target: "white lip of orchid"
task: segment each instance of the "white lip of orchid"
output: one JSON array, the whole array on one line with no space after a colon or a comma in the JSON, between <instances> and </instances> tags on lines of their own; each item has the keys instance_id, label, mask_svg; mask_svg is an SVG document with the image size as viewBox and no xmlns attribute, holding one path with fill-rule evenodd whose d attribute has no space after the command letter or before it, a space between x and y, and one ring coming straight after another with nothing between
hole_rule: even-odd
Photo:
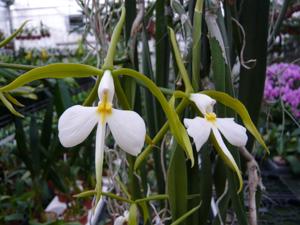
<instances>
[{"instance_id":1,"label":"white lip of orchid","mask_svg":"<svg viewBox=\"0 0 300 225\"><path fill-rule=\"evenodd\" d=\"M227 148L222 138L222 134L229 143L235 146L240 147L245 146L248 138L246 133L246 129L242 126L234 122L234 118L217 118L216 114L213 111L213 107L216 101L208 96L203 94L191 94L190 100L194 102L201 112L205 118L197 117L193 119L184 119L184 123L187 129L188 134L192 137L195 143L197 151L199 151L203 145L208 139L211 132L212 132L225 157L230 163L231 168L233 168L237 174L241 184L242 180L239 169L233 157L230 152ZM239 192L242 186L240 185Z\"/></svg>"},{"instance_id":2,"label":"white lip of orchid","mask_svg":"<svg viewBox=\"0 0 300 225\"><path fill-rule=\"evenodd\" d=\"M97 107L86 107L78 105L73 106L67 109L61 116L58 123L59 137L61 144L65 147L72 147L78 145L86 139L96 125L97 124L95 152L96 184L96 188L98 195L96 200L99 200L101 189L102 169L105 140L106 126L107 124L117 144L125 151L130 154L135 156L139 154L144 144L146 129L144 121L136 112L132 111L114 109L112 106L112 102L115 90L111 71L107 70L104 73L99 85L98 94L100 100Z\"/></svg>"}]
</instances>

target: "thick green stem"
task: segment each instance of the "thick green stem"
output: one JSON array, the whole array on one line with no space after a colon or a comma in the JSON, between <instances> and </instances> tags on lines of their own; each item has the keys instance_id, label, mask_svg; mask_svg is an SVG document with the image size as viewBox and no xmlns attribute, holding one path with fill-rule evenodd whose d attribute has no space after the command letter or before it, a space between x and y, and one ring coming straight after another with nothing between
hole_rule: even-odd
<instances>
[{"instance_id":1,"label":"thick green stem","mask_svg":"<svg viewBox=\"0 0 300 225\"><path fill-rule=\"evenodd\" d=\"M9 63L2 63L1 61L0 66L0 68L7 68L19 70L24 70L26 71L36 68L36 66L28 65L17 64Z\"/></svg>"},{"instance_id":2,"label":"thick green stem","mask_svg":"<svg viewBox=\"0 0 300 225\"><path fill-rule=\"evenodd\" d=\"M183 80L185 86L185 90L187 93L192 92L193 92L193 88L190 81L188 74L186 70L182 59L180 53L178 45L176 39L174 31L172 28L169 28L169 32L170 38L172 45L176 61L179 71Z\"/></svg>"},{"instance_id":3,"label":"thick green stem","mask_svg":"<svg viewBox=\"0 0 300 225\"><path fill-rule=\"evenodd\" d=\"M203 5L203 0L197 0L196 3L194 12L193 23L193 38L192 59L192 83L194 90L198 91L199 90L200 82L200 75L201 55L201 45L202 25Z\"/></svg>"},{"instance_id":4,"label":"thick green stem","mask_svg":"<svg viewBox=\"0 0 300 225\"><path fill-rule=\"evenodd\" d=\"M153 149L153 148L157 143L161 141L165 134L167 133L169 126L168 122L166 122L155 136L152 140L152 144L147 146L143 152L139 155L135 163L134 169L137 170L146 159L149 155ZM180 115L187 106L189 102L185 99L183 99L176 108L176 113L178 113Z\"/></svg>"},{"instance_id":5,"label":"thick green stem","mask_svg":"<svg viewBox=\"0 0 300 225\"><path fill-rule=\"evenodd\" d=\"M101 76L98 76L95 84L88 96L85 100L83 104L85 106L91 106L96 99L97 98L97 94L98 88L101 78Z\"/></svg>"},{"instance_id":6,"label":"thick green stem","mask_svg":"<svg viewBox=\"0 0 300 225\"><path fill-rule=\"evenodd\" d=\"M104 70L107 69L113 69L113 62L115 54L116 48L123 26L125 19L126 12L124 7L122 7L122 11L120 19L115 28L113 32L107 55L105 59L104 63L102 67Z\"/></svg>"},{"instance_id":7,"label":"thick green stem","mask_svg":"<svg viewBox=\"0 0 300 225\"><path fill-rule=\"evenodd\" d=\"M120 37L123 26L125 19L126 11L124 7L122 7L122 11L120 19L115 28L113 32L112 36L107 55L104 62L103 67L102 65L103 70L109 69L112 70L113 68L114 58L117 44ZM101 79L101 77L98 77L96 82L92 90L89 95L84 102L83 105L87 106L92 105L93 101L95 101L97 94L98 87Z\"/></svg>"}]
</instances>

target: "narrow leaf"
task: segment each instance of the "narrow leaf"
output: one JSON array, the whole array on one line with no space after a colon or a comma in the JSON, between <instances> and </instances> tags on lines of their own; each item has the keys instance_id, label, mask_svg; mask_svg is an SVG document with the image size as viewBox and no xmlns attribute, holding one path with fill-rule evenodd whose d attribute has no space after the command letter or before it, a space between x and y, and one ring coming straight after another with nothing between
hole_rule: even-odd
<instances>
[{"instance_id":1,"label":"narrow leaf","mask_svg":"<svg viewBox=\"0 0 300 225\"><path fill-rule=\"evenodd\" d=\"M30 122L30 127L29 131L30 139L30 151L32 159L33 167L34 172L35 170L35 174L38 174L41 168L41 159L42 161L41 154L41 150L39 140L40 140L38 130L36 119L34 116L32 116Z\"/></svg>"},{"instance_id":2,"label":"narrow leaf","mask_svg":"<svg viewBox=\"0 0 300 225\"><path fill-rule=\"evenodd\" d=\"M120 196L118 196L110 192L101 192L101 195L104 196L114 199L124 202L131 203L132 203L134 202L130 200ZM93 196L97 194L98 193L94 190L87 190L89 191L85 191L75 195L73 197L79 198L83 198Z\"/></svg>"},{"instance_id":3,"label":"narrow leaf","mask_svg":"<svg viewBox=\"0 0 300 225\"><path fill-rule=\"evenodd\" d=\"M109 47L108 51L103 67L105 69L113 69L113 62L115 54L117 43L120 37L125 19L126 13L125 7L123 5L122 9L121 16L117 24L114 29Z\"/></svg>"},{"instance_id":4,"label":"narrow leaf","mask_svg":"<svg viewBox=\"0 0 300 225\"><path fill-rule=\"evenodd\" d=\"M72 105L72 102L70 94L67 86L63 80L58 80L55 87L55 103L54 103L56 108L57 114L60 116L65 110L66 109Z\"/></svg>"},{"instance_id":5,"label":"narrow leaf","mask_svg":"<svg viewBox=\"0 0 300 225\"><path fill-rule=\"evenodd\" d=\"M10 94L6 92L5 94L4 92L4 94L7 99L8 100L15 105L20 107L24 107L25 106L21 103L15 98Z\"/></svg>"},{"instance_id":6,"label":"narrow leaf","mask_svg":"<svg viewBox=\"0 0 300 225\"><path fill-rule=\"evenodd\" d=\"M189 92L193 90L192 85L191 85L189 77L183 62L182 58L180 54L179 48L177 43L175 34L172 28L169 28L169 32L170 38L172 45L176 61L179 71L184 82L185 88L186 88L186 92Z\"/></svg>"},{"instance_id":7,"label":"narrow leaf","mask_svg":"<svg viewBox=\"0 0 300 225\"><path fill-rule=\"evenodd\" d=\"M0 48L4 46L17 36L23 29L23 28L26 24L28 21L25 21L13 34L4 40L0 42Z\"/></svg>"},{"instance_id":8,"label":"narrow leaf","mask_svg":"<svg viewBox=\"0 0 300 225\"><path fill-rule=\"evenodd\" d=\"M83 198L93 196L98 193L94 190L87 190L89 191L85 191L75 195L72 196L78 198Z\"/></svg>"},{"instance_id":9,"label":"narrow leaf","mask_svg":"<svg viewBox=\"0 0 300 225\"><path fill-rule=\"evenodd\" d=\"M151 201L156 200L164 200L168 199L168 195L164 194L159 194L161 195L156 195L145 197L147 198L139 199L135 200L136 203Z\"/></svg>"},{"instance_id":10,"label":"narrow leaf","mask_svg":"<svg viewBox=\"0 0 300 225\"><path fill-rule=\"evenodd\" d=\"M24 85L25 84L36 80L48 78L62 78L71 77L75 78L84 77L88 77L102 74L102 70L100 70L94 67L86 65L78 64L53 64L45 66L36 68L29 71L21 75L12 82L9 84L5 86L0 88L0 91L9 91L15 89Z\"/></svg>"},{"instance_id":11,"label":"narrow leaf","mask_svg":"<svg viewBox=\"0 0 300 225\"><path fill-rule=\"evenodd\" d=\"M171 225L175 225L182 224L183 221L186 220L186 219L200 208L201 204L193 208L187 212L171 224Z\"/></svg>"},{"instance_id":12,"label":"narrow leaf","mask_svg":"<svg viewBox=\"0 0 300 225\"><path fill-rule=\"evenodd\" d=\"M171 212L172 216L172 220L174 221L179 218L186 213L187 209L187 175L186 162L185 157L182 150L181 150L179 145L175 142L172 148L172 154L168 170L167 179L167 189L168 193Z\"/></svg>"},{"instance_id":13,"label":"narrow leaf","mask_svg":"<svg viewBox=\"0 0 300 225\"><path fill-rule=\"evenodd\" d=\"M6 108L13 114L19 117L24 117L23 115L16 111L10 102L4 97L3 93L0 92L0 99Z\"/></svg>"},{"instance_id":14,"label":"narrow leaf","mask_svg":"<svg viewBox=\"0 0 300 225\"><path fill-rule=\"evenodd\" d=\"M158 100L168 119L168 123L169 123L172 134L173 134L178 142L182 147L185 151L188 157L191 161L191 164L193 167L194 163L193 150L188 136L185 128L181 122L174 108L171 107L159 88L158 88L156 84L147 77L144 75L134 70L128 69L129 68L124 68L122 69L114 70L113 73L114 76L123 75L127 75L137 79L143 82L144 84Z\"/></svg>"},{"instance_id":15,"label":"narrow leaf","mask_svg":"<svg viewBox=\"0 0 300 225\"><path fill-rule=\"evenodd\" d=\"M41 135L41 142L42 146L46 149L50 149L49 148L51 140L52 130L53 112L53 100L51 99L47 107L44 118L43 123L43 125Z\"/></svg>"},{"instance_id":16,"label":"narrow leaf","mask_svg":"<svg viewBox=\"0 0 300 225\"><path fill-rule=\"evenodd\" d=\"M128 224L131 225L137 225L138 223L138 209L136 204L132 204L130 207L129 211L129 215Z\"/></svg>"},{"instance_id":17,"label":"narrow leaf","mask_svg":"<svg viewBox=\"0 0 300 225\"><path fill-rule=\"evenodd\" d=\"M32 172L32 162L30 156L30 154L28 148L27 141L24 128L22 122L19 118L16 118L14 122L15 122L15 136L17 147L17 153L18 157L22 160L28 169Z\"/></svg>"},{"instance_id":18,"label":"narrow leaf","mask_svg":"<svg viewBox=\"0 0 300 225\"><path fill-rule=\"evenodd\" d=\"M200 80L200 75L201 55L201 43L202 23L202 16L203 0L197 0L195 9L194 13L193 24L193 37L192 58L192 82L194 90L198 91L199 90Z\"/></svg>"}]
</instances>

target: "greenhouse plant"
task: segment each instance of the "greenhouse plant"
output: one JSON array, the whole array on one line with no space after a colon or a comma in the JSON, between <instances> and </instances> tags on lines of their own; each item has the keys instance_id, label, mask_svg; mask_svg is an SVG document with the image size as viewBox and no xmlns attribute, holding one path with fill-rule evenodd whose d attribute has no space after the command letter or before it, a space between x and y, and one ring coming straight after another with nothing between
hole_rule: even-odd
<instances>
[{"instance_id":1,"label":"greenhouse plant","mask_svg":"<svg viewBox=\"0 0 300 225\"><path fill-rule=\"evenodd\" d=\"M260 208L268 189L265 163L283 161L292 177L300 173L299 147L300 89L300 68L297 60L279 63L277 50L291 23L292 14L300 10L298 1L283 1L253 0L236 1L194 0L147 1L141 0L99 1L73 0L80 10L82 20L69 33L81 35L75 48L17 48L17 42L41 41L55 37L51 27L41 21L37 27L30 26L31 21L26 21L8 37L2 37L0 47L11 54L0 54L0 98L4 114L9 115L1 135L2 140L11 135L10 145L1 146L0 165L1 171L0 224L113 224L117 225L154 224L186 225L225 224L253 225L262 224L266 220ZM3 1L9 10L13 2ZM289 38L282 45L297 40ZM299 216L292 221L300 222Z\"/></svg>"}]
</instances>

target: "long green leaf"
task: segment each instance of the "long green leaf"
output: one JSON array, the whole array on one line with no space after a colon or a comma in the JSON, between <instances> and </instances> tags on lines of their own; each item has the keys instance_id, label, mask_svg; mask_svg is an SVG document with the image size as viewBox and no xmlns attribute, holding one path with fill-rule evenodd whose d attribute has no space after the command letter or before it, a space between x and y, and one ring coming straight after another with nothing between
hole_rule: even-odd
<instances>
[{"instance_id":1,"label":"long green leaf","mask_svg":"<svg viewBox=\"0 0 300 225\"><path fill-rule=\"evenodd\" d=\"M145 85L152 93L157 99L160 103L168 119L169 124L172 132L178 142L182 147L185 151L188 157L191 161L191 164L193 167L194 163L193 150L188 136L186 130L180 120L176 112L168 103L168 102L160 90L154 83L154 82L144 75L134 70L128 69L123 68L123 69L114 70L112 74L116 76L123 75L127 75L137 79L143 82Z\"/></svg>"},{"instance_id":2,"label":"long green leaf","mask_svg":"<svg viewBox=\"0 0 300 225\"><path fill-rule=\"evenodd\" d=\"M155 109L156 111L156 104L155 100L151 94L146 88L144 92L146 104L145 105L145 113L148 124L148 127L150 135L154 135L154 134L158 129L158 122L156 116ZM147 28L143 27L142 34L142 42L143 46L142 59L142 72L146 75L148 75L151 80L154 80L154 74L152 68L151 55L149 47L147 34L146 29Z\"/></svg>"},{"instance_id":3,"label":"long green leaf","mask_svg":"<svg viewBox=\"0 0 300 225\"><path fill-rule=\"evenodd\" d=\"M16 129L15 136L17 147L17 156L23 161L26 166L28 170L32 172L32 162L30 157L30 153L28 149L27 140L25 133L25 131L21 119L17 118L16 118L14 122L15 126L15 131Z\"/></svg>"},{"instance_id":4,"label":"long green leaf","mask_svg":"<svg viewBox=\"0 0 300 225\"><path fill-rule=\"evenodd\" d=\"M188 184L188 194L189 192L188 201L188 209L194 208L195 207L199 204L201 196L200 190L201 186L201 184L204 180L201 179L200 175L203 170L203 167L204 161L201 160L201 170L200 172L199 165L199 155L197 151L194 151L195 164L194 167L190 168L191 167L187 166L187 170L188 178L187 176ZM200 225L199 216L200 210L199 210L187 219L187 224ZM203 149L200 151L203 152ZM204 194L207 196L207 193ZM207 180L206 178L205 176L205 180Z\"/></svg>"},{"instance_id":5,"label":"long green leaf","mask_svg":"<svg viewBox=\"0 0 300 225\"><path fill-rule=\"evenodd\" d=\"M57 167L56 169L54 164L53 166L49 166L49 168L47 168L47 178L52 181L55 187L60 191L64 193L68 193L69 189L69 188L66 184L63 179L63 175L62 174L57 172L58 171Z\"/></svg>"},{"instance_id":6,"label":"long green leaf","mask_svg":"<svg viewBox=\"0 0 300 225\"><path fill-rule=\"evenodd\" d=\"M41 135L41 144L45 149L49 149L51 140L52 133L52 129L53 113L53 100L51 99L47 107L46 112L44 118L42 130Z\"/></svg>"},{"instance_id":7,"label":"long green leaf","mask_svg":"<svg viewBox=\"0 0 300 225\"><path fill-rule=\"evenodd\" d=\"M23 29L23 28L26 24L28 21L25 21L13 34L4 40L0 42L0 48L4 46L17 36Z\"/></svg>"},{"instance_id":8,"label":"long green leaf","mask_svg":"<svg viewBox=\"0 0 300 225\"><path fill-rule=\"evenodd\" d=\"M145 118L148 130L151 137L155 135L159 129L158 113L162 110L159 108L158 109L155 99L147 89L142 89L143 93L144 101L148 104L144 104L145 110L144 109L145 114ZM148 42L148 38L145 24L143 24L142 35L142 42L143 46L142 57L142 72L146 75L153 81L155 80L154 75L152 68L151 55ZM160 153L158 151L154 151L153 154L154 163L155 169L155 173L157 180L161 180L161 182L158 182L158 193L164 193L165 189L165 183L163 179L163 175L161 165Z\"/></svg>"},{"instance_id":9,"label":"long green leaf","mask_svg":"<svg viewBox=\"0 0 300 225\"><path fill-rule=\"evenodd\" d=\"M182 78L183 79L186 91L188 93L192 91L193 91L193 89L187 72L180 54L179 48L177 43L174 31L172 28L169 28L169 32L170 38L172 44L173 50L178 68Z\"/></svg>"},{"instance_id":10,"label":"long green leaf","mask_svg":"<svg viewBox=\"0 0 300 225\"><path fill-rule=\"evenodd\" d=\"M202 24L202 19L203 13L202 15L203 4L203 0L196 0L196 4L194 13L193 24L193 37L192 58L192 83L194 90L198 91L199 90L200 80L200 75L201 55L201 44Z\"/></svg>"},{"instance_id":11,"label":"long green leaf","mask_svg":"<svg viewBox=\"0 0 300 225\"><path fill-rule=\"evenodd\" d=\"M100 83L102 77L101 75L103 74L100 74L97 78L96 82L93 87L89 94L85 100L83 104L85 106L91 106L98 96L98 87Z\"/></svg>"},{"instance_id":12,"label":"long green leaf","mask_svg":"<svg viewBox=\"0 0 300 225\"><path fill-rule=\"evenodd\" d=\"M101 195L114 199L116 199L116 200L125 202L129 203L133 203L134 202L126 198L118 196L117 195L110 192L101 192ZM98 193L94 190L87 190L89 191L85 191L75 195L72 197L79 198L84 198L93 196L97 194Z\"/></svg>"},{"instance_id":13,"label":"long green leaf","mask_svg":"<svg viewBox=\"0 0 300 225\"><path fill-rule=\"evenodd\" d=\"M24 117L23 115L16 111L11 103L4 97L3 93L0 92L0 99L6 108L13 114L19 117Z\"/></svg>"},{"instance_id":14,"label":"long green leaf","mask_svg":"<svg viewBox=\"0 0 300 225\"><path fill-rule=\"evenodd\" d=\"M25 106L21 103L15 98L10 94L6 92L5 94L4 92L4 94L8 101L9 101L15 105L20 107L24 107Z\"/></svg>"},{"instance_id":15,"label":"long green leaf","mask_svg":"<svg viewBox=\"0 0 300 225\"><path fill-rule=\"evenodd\" d=\"M167 33L167 27L170 17L167 12L168 7L170 2L163 0L156 0L155 3L155 17L156 19L155 28L155 81L156 85L163 87L167 87L169 82L170 70L170 48L169 39ZM156 107L155 112L155 116L157 121L158 127L162 127L166 119L166 117L160 107ZM156 103L158 106L157 102ZM157 166L157 161L156 164Z\"/></svg>"},{"instance_id":16,"label":"long green leaf","mask_svg":"<svg viewBox=\"0 0 300 225\"><path fill-rule=\"evenodd\" d=\"M211 154L211 149L208 144L205 144L201 150L200 155L201 159L200 180L200 197L202 205L202 206L199 211L199 223L200 225L204 225L209 224L210 210L212 193L213 189L212 175L211 173L212 169Z\"/></svg>"},{"instance_id":17,"label":"long green leaf","mask_svg":"<svg viewBox=\"0 0 300 225\"><path fill-rule=\"evenodd\" d=\"M137 225L138 223L138 208L136 204L134 203L135 204L131 204L129 211L129 215L128 224L131 225Z\"/></svg>"},{"instance_id":18,"label":"long green leaf","mask_svg":"<svg viewBox=\"0 0 300 225\"><path fill-rule=\"evenodd\" d=\"M186 220L186 219L200 208L201 204L193 208L187 212L171 224L172 225L184 224L183 223L183 221Z\"/></svg>"},{"instance_id":19,"label":"long green leaf","mask_svg":"<svg viewBox=\"0 0 300 225\"><path fill-rule=\"evenodd\" d=\"M0 66L0 68L8 68L16 70L24 70L26 71L36 68L36 66L28 65L19 64L7 63L2 63L1 61Z\"/></svg>"},{"instance_id":20,"label":"long green leaf","mask_svg":"<svg viewBox=\"0 0 300 225\"><path fill-rule=\"evenodd\" d=\"M219 102L228 107L234 110L241 118L244 124L248 130L264 148L269 155L269 150L260 134L256 127L252 121L250 116L245 106L237 99L236 99L225 93L217 91L210 90L208 91L202 91L201 93L205 94L215 99Z\"/></svg>"},{"instance_id":21,"label":"long green leaf","mask_svg":"<svg viewBox=\"0 0 300 225\"><path fill-rule=\"evenodd\" d=\"M38 131L38 128L35 116L32 116L30 122L30 127L29 131L30 137L30 150L32 161L32 166L35 174L39 174L40 172L41 167L42 163L41 161L42 159L41 154L41 150L39 141L40 139Z\"/></svg>"},{"instance_id":22,"label":"long green leaf","mask_svg":"<svg viewBox=\"0 0 300 225\"><path fill-rule=\"evenodd\" d=\"M156 67L156 81L155 83L160 86L166 87L168 83L169 75L170 52L169 40L168 39L167 30L166 1L164 0L157 0L155 6L156 12L155 17L156 15L156 21L155 38L156 42L155 44L156 64L155 69Z\"/></svg>"},{"instance_id":23,"label":"long green leaf","mask_svg":"<svg viewBox=\"0 0 300 225\"><path fill-rule=\"evenodd\" d=\"M54 90L55 96L55 102L54 102L56 109L58 115L60 116L66 109L72 105L72 101L70 93L68 88L66 84L63 80L58 80L55 86L55 92Z\"/></svg>"},{"instance_id":24,"label":"long green leaf","mask_svg":"<svg viewBox=\"0 0 300 225\"><path fill-rule=\"evenodd\" d=\"M154 195L146 197L147 198L139 199L135 200L136 203L151 201L156 200L164 200L168 199L168 195L164 194L160 194L162 195Z\"/></svg>"},{"instance_id":25,"label":"long green leaf","mask_svg":"<svg viewBox=\"0 0 300 225\"><path fill-rule=\"evenodd\" d=\"M9 91L15 89L33 81L41 79L50 78L61 78L72 77L77 78L84 77L88 77L102 74L102 70L100 70L94 67L86 65L78 64L62 64L58 63L60 64L53 64L33 69L23 74L14 80L14 81L7 85L0 88L1 92L5 91Z\"/></svg>"},{"instance_id":26,"label":"long green leaf","mask_svg":"<svg viewBox=\"0 0 300 225\"><path fill-rule=\"evenodd\" d=\"M136 162L134 167L136 171L141 165L143 161L144 162L151 152L155 144L156 144L161 140L168 130L169 129L169 125L168 120L162 127L159 131L155 136L152 141L152 143L148 145L142 153L137 157ZM182 99L182 100L178 105L176 108L176 112L179 116L187 106L189 102L187 99Z\"/></svg>"},{"instance_id":27,"label":"long green leaf","mask_svg":"<svg viewBox=\"0 0 300 225\"><path fill-rule=\"evenodd\" d=\"M179 218L186 213L187 209L187 175L186 162L185 157L182 150L181 150L179 145L175 142L173 145L172 154L168 170L167 179L167 189L168 193L171 212L173 222Z\"/></svg>"},{"instance_id":28,"label":"long green leaf","mask_svg":"<svg viewBox=\"0 0 300 225\"><path fill-rule=\"evenodd\" d=\"M121 16L113 32L107 55L104 62L103 69L113 69L113 62L115 54L117 43L120 37L125 19L126 13L125 7L123 5L122 9Z\"/></svg>"}]
</instances>

